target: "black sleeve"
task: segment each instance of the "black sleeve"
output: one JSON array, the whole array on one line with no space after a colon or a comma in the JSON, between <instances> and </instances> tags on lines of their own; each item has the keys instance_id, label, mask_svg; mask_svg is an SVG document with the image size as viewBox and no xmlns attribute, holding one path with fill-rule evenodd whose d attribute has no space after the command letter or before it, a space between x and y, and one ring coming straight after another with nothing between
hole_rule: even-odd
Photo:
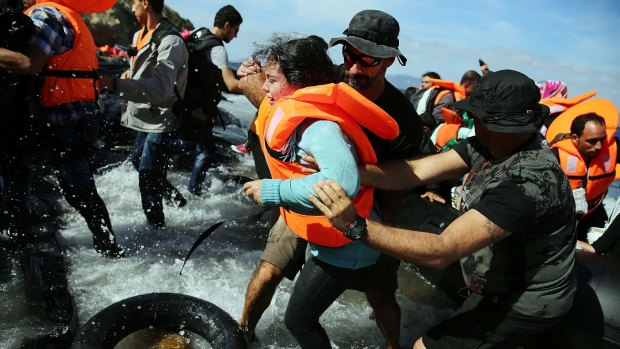
<instances>
[{"instance_id":1,"label":"black sleeve","mask_svg":"<svg viewBox=\"0 0 620 349\"><path fill-rule=\"evenodd\" d=\"M492 222L508 232L515 233L532 231L534 217L536 217L536 205L533 198L526 195L517 183L511 180L507 180L496 187L488 190L477 204L472 207L478 211Z\"/></svg>"},{"instance_id":2,"label":"black sleeve","mask_svg":"<svg viewBox=\"0 0 620 349\"><path fill-rule=\"evenodd\" d=\"M467 138L457 143L452 149L456 151L457 153L470 168L471 166L471 159L469 153L469 138Z\"/></svg>"}]
</instances>

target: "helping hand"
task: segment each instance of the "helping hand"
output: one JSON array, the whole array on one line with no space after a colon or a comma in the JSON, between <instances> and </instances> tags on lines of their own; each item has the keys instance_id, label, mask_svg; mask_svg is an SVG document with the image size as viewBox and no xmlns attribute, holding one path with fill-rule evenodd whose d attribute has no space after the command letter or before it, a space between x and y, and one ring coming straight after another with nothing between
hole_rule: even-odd
<instances>
[{"instance_id":1,"label":"helping hand","mask_svg":"<svg viewBox=\"0 0 620 349\"><path fill-rule=\"evenodd\" d=\"M245 195L253 199L260 205L262 205L261 192L261 190L262 180L253 180L255 181L246 182L243 186L243 188Z\"/></svg>"},{"instance_id":2,"label":"helping hand","mask_svg":"<svg viewBox=\"0 0 620 349\"><path fill-rule=\"evenodd\" d=\"M319 181L313 188L317 196L313 195L309 197L310 201L324 214L335 228L341 231L345 231L353 221L357 214L357 212L352 202L343 188L339 184L332 180L325 181Z\"/></svg>"},{"instance_id":3,"label":"helping hand","mask_svg":"<svg viewBox=\"0 0 620 349\"><path fill-rule=\"evenodd\" d=\"M261 69L260 62L251 58L249 58L242 61L242 62L236 73L239 78L255 74L260 73Z\"/></svg>"}]
</instances>

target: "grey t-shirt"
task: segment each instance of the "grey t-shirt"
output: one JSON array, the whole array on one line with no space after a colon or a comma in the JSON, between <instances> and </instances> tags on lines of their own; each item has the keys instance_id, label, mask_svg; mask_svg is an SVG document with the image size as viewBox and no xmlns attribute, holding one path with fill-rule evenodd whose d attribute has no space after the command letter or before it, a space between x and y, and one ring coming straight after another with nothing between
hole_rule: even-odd
<instances>
[{"instance_id":1,"label":"grey t-shirt","mask_svg":"<svg viewBox=\"0 0 620 349\"><path fill-rule=\"evenodd\" d=\"M207 58L209 56L210 61L220 69L228 67L228 58L226 49L223 45L219 45L213 47L206 51Z\"/></svg>"},{"instance_id":2,"label":"grey t-shirt","mask_svg":"<svg viewBox=\"0 0 620 349\"><path fill-rule=\"evenodd\" d=\"M556 159L541 136L536 133L531 141L516 153L503 159L492 159L474 136L457 144L454 148L469 166L470 171L462 191L462 211L475 209L495 224L508 231L511 235L462 259L461 264L466 283L471 291L488 296L495 295L510 303L513 309L525 315L549 318L564 315L571 307L576 287L574 267L575 260L574 205L569 184Z\"/></svg>"}]
</instances>

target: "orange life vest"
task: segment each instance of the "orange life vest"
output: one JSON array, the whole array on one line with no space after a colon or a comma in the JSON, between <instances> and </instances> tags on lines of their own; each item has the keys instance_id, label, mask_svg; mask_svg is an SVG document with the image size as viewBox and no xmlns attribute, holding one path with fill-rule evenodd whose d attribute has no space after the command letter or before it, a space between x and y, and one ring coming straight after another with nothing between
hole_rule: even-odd
<instances>
[{"instance_id":1,"label":"orange life vest","mask_svg":"<svg viewBox=\"0 0 620 349\"><path fill-rule=\"evenodd\" d=\"M68 7L81 14L90 13L97 13L104 12L112 8L117 1L118 0L53 0L53 3L62 6ZM43 0L37 0L36 3L37 5L49 1Z\"/></svg>"},{"instance_id":2,"label":"orange life vest","mask_svg":"<svg viewBox=\"0 0 620 349\"><path fill-rule=\"evenodd\" d=\"M444 123L438 126L439 128L437 132L435 143L437 150L441 150L445 145L453 139L457 139L459 129L464 125L461 118L455 111L442 107L441 109L442 115L444 118Z\"/></svg>"},{"instance_id":3,"label":"orange life vest","mask_svg":"<svg viewBox=\"0 0 620 349\"><path fill-rule=\"evenodd\" d=\"M434 105L437 105L442 97L451 92L454 92L455 101L459 101L466 98L466 94L464 88L460 84L451 81L431 78L428 79L432 82L434 88L444 88L444 90L440 91L435 98Z\"/></svg>"},{"instance_id":4,"label":"orange life vest","mask_svg":"<svg viewBox=\"0 0 620 349\"><path fill-rule=\"evenodd\" d=\"M618 111L613 103L605 99L599 98L580 102L559 115L550 125L545 136L548 142L552 142L558 134L570 134L570 127L574 119L578 116L594 112L605 119L606 131L606 146L602 148L599 154L591 160L589 165L586 169L585 162L571 139L565 139L552 144L550 148L558 148L560 163L564 172L567 176L572 189L584 187L589 210L584 216L596 208L603 200L609 186L615 179L616 173L617 143L614 137L618 122Z\"/></svg>"},{"instance_id":5,"label":"orange life vest","mask_svg":"<svg viewBox=\"0 0 620 349\"><path fill-rule=\"evenodd\" d=\"M545 136L548 142L552 142L558 134L570 133L570 128L573 120L578 116L593 112L599 115L605 119L607 140L609 145L611 144L618 126L618 110L612 102L606 99L601 98L597 98L584 101L574 105L559 115L549 126Z\"/></svg>"},{"instance_id":6,"label":"orange life vest","mask_svg":"<svg viewBox=\"0 0 620 349\"><path fill-rule=\"evenodd\" d=\"M46 108L77 101L92 101L96 100L98 93L97 75L98 61L96 54L96 46L90 32L80 14L72 9L54 2L37 2L37 4L26 10L27 15L36 7L46 6L53 7L62 13L71 25L75 33L73 47L59 55L52 56L46 64L46 69L41 73L44 77L40 95L40 104Z\"/></svg>"},{"instance_id":7,"label":"orange life vest","mask_svg":"<svg viewBox=\"0 0 620 349\"><path fill-rule=\"evenodd\" d=\"M612 137L612 142L602 149L596 157L592 159L587 167L581 155L571 139L565 139L552 145L552 148L557 148L558 150L560 164L569 181L571 188L576 189L580 187L584 187L586 194L586 200L588 203L588 211L584 216L593 211L603 200L607 192L609 185L615 180L616 170L617 144Z\"/></svg>"},{"instance_id":8,"label":"orange life vest","mask_svg":"<svg viewBox=\"0 0 620 349\"><path fill-rule=\"evenodd\" d=\"M555 114L560 113L596 95L596 91L590 91L583 94L573 97L569 98L559 97L554 97L544 98L540 100L540 103L545 105L550 108L550 114Z\"/></svg>"},{"instance_id":9,"label":"orange life vest","mask_svg":"<svg viewBox=\"0 0 620 349\"><path fill-rule=\"evenodd\" d=\"M316 119L329 120L337 123L345 134L352 140L361 163L376 163L377 157L361 125L381 138L392 140L397 136L399 131L397 124L387 113L346 84L340 83L308 87L297 90L290 96L282 98L272 105L267 104L265 99L260 107L258 120L265 116L265 122L257 122L257 129L272 177L276 179L289 179L307 176L302 171L302 166L295 162L281 160L288 154L285 149L292 135L297 131L297 127L306 119ZM332 227L328 220L322 214L316 215L295 208L281 207L280 212L287 226L299 236L310 242L324 246L337 247L351 242L343 233ZM363 186L353 201L359 215L368 219L373 205L373 188Z\"/></svg>"}]
</instances>

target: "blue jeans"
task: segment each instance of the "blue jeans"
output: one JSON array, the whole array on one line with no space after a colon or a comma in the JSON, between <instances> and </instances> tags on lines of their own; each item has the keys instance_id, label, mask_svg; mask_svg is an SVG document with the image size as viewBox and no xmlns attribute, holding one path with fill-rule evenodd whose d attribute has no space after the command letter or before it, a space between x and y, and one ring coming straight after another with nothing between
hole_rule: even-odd
<instances>
[{"instance_id":1,"label":"blue jeans","mask_svg":"<svg viewBox=\"0 0 620 349\"><path fill-rule=\"evenodd\" d=\"M64 125L48 125L48 135L47 140L51 150L51 156L55 171L63 194L68 203L79 212L86 222L93 235L95 244L114 244L114 237L108 211L97 191L93 177L92 159L93 151L93 145L98 136L99 126L97 117L84 117L76 122Z\"/></svg>"},{"instance_id":2,"label":"blue jeans","mask_svg":"<svg viewBox=\"0 0 620 349\"><path fill-rule=\"evenodd\" d=\"M321 349L332 348L329 339L325 331L319 322L320 317L333 302L347 289L351 286L355 279L364 269L355 270L336 267L320 261L315 258L310 258L303 267L294 286L285 314L285 325L295 338L302 349Z\"/></svg>"},{"instance_id":3,"label":"blue jeans","mask_svg":"<svg viewBox=\"0 0 620 349\"><path fill-rule=\"evenodd\" d=\"M165 226L162 200L171 189L177 190L167 181L167 164L169 157L169 147L172 137L170 133L159 133L137 132L131 155L131 161L134 167L138 170L139 176L139 184L143 210L149 223L160 227Z\"/></svg>"},{"instance_id":4,"label":"blue jeans","mask_svg":"<svg viewBox=\"0 0 620 349\"><path fill-rule=\"evenodd\" d=\"M200 142L196 146L196 155L188 188L189 192L195 195L201 195L203 183L205 179L207 170L213 162L213 155L215 152L215 141L211 130L209 130L204 132Z\"/></svg>"}]
</instances>

